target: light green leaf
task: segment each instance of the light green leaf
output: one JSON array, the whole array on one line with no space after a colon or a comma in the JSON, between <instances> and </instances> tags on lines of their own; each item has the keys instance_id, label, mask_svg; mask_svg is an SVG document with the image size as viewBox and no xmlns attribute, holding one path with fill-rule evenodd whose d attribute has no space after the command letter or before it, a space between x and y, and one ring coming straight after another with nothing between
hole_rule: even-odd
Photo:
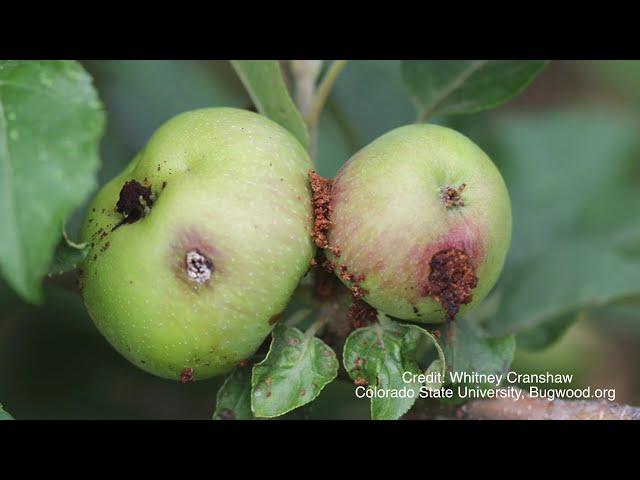
<instances>
[{"instance_id":1,"label":"light green leaf","mask_svg":"<svg viewBox=\"0 0 640 480\"><path fill-rule=\"evenodd\" d=\"M0 421L5 420L13 420L13 417L3 409L2 405L0 403Z\"/></svg>"},{"instance_id":2,"label":"light green leaf","mask_svg":"<svg viewBox=\"0 0 640 480\"><path fill-rule=\"evenodd\" d=\"M253 412L256 417L277 417L314 400L326 385L336 378L339 365L334 351L317 337L304 335L299 329L280 324L274 328L272 342L267 357L253 368L251 402Z\"/></svg>"},{"instance_id":3,"label":"light green leaf","mask_svg":"<svg viewBox=\"0 0 640 480\"><path fill-rule=\"evenodd\" d=\"M343 354L343 364L352 379L358 384L374 388L404 393L395 397L389 396L371 398L371 419L384 419L389 420L398 419L408 411L418 397L422 384L415 381L405 382L403 376L406 371L416 375L422 373L417 360L418 345L427 338L436 347L439 358L430 365L426 372L439 370L443 379L446 365L444 354L437 341L429 332L415 325L403 324L388 320L382 313L379 317L381 322L368 327L361 328L352 332L345 342ZM440 384L432 384L430 388L440 388Z\"/></svg>"},{"instance_id":4,"label":"light green leaf","mask_svg":"<svg viewBox=\"0 0 640 480\"><path fill-rule=\"evenodd\" d=\"M303 119L290 96L282 77L278 60L232 60L232 64L251 97L259 112L268 117L291 132L306 149L309 145L309 136L307 128Z\"/></svg>"},{"instance_id":5,"label":"light green leaf","mask_svg":"<svg viewBox=\"0 0 640 480\"><path fill-rule=\"evenodd\" d=\"M0 272L7 282L25 299L37 303L42 299L41 280L50 265L54 249L61 233L60 227L73 210L80 205L95 186L95 176L99 165L98 144L104 125L104 113L90 77L77 62L70 61L0 61L0 232Z\"/></svg>"},{"instance_id":6,"label":"light green leaf","mask_svg":"<svg viewBox=\"0 0 640 480\"><path fill-rule=\"evenodd\" d=\"M429 366L425 372L425 376L428 378L438 378L438 380L431 381L425 382L425 386L431 390L438 390L442 387L445 382L445 364L439 359L435 359ZM432 374L440 373L439 378Z\"/></svg>"},{"instance_id":7,"label":"light green leaf","mask_svg":"<svg viewBox=\"0 0 640 480\"><path fill-rule=\"evenodd\" d=\"M218 391L216 399L216 406L213 418L215 420L246 420L253 419L253 415L251 409L251 379L252 369L247 366L243 367L238 367L226 378L224 383Z\"/></svg>"},{"instance_id":8,"label":"light green leaf","mask_svg":"<svg viewBox=\"0 0 640 480\"><path fill-rule=\"evenodd\" d=\"M505 102L525 89L545 66L546 61L484 60L422 60L418 61L403 61L402 66L403 78L412 95L419 112L419 119L423 121L432 114L468 114L495 107Z\"/></svg>"}]
</instances>

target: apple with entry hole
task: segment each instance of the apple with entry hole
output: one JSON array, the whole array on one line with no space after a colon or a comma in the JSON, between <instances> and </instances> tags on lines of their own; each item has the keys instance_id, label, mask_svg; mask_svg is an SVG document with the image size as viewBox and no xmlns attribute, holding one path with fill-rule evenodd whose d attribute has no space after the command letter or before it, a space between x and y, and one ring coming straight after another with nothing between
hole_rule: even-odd
<instances>
[{"instance_id":1,"label":"apple with entry hole","mask_svg":"<svg viewBox=\"0 0 640 480\"><path fill-rule=\"evenodd\" d=\"M180 114L162 125L124 171L104 186L90 204L80 237L92 247L81 267L80 288L87 309L96 326L116 350L140 368L158 376L185 382L204 379L230 371L235 365L252 355L271 331L309 265L315 250L310 234L313 218L307 173L313 165L306 151L288 131L260 114L234 108L208 108Z\"/></svg>"},{"instance_id":2,"label":"apple with entry hole","mask_svg":"<svg viewBox=\"0 0 640 480\"><path fill-rule=\"evenodd\" d=\"M424 323L441 323L467 313L486 297L501 273L511 240L512 220L509 195L501 174L488 156L470 139L452 129L432 124L417 124L398 128L383 135L355 154L341 169L333 182L327 210L330 222L324 247L332 267L357 298L361 298L374 307L393 317Z\"/></svg>"}]
</instances>

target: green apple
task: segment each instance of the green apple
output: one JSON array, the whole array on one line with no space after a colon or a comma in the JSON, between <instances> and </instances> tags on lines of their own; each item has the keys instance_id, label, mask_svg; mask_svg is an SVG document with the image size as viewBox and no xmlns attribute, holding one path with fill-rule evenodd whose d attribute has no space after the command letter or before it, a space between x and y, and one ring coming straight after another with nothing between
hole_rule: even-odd
<instances>
[{"instance_id":1,"label":"green apple","mask_svg":"<svg viewBox=\"0 0 640 480\"><path fill-rule=\"evenodd\" d=\"M122 355L144 370L164 378L186 381L203 379L226 372L254 353L270 332L313 257L311 196L307 176L312 164L305 150L289 132L265 117L248 111L229 108L213 108L192 111L176 116L159 128L144 148L119 176L108 182L91 203L82 230L81 238L92 246L81 268L80 287L88 312L102 334Z\"/></svg>"},{"instance_id":2,"label":"green apple","mask_svg":"<svg viewBox=\"0 0 640 480\"><path fill-rule=\"evenodd\" d=\"M427 323L439 323L469 311L488 294L500 275L510 243L512 222L509 195L500 173L487 155L468 138L451 129L435 125L422 124L401 127L386 133L358 152L344 165L334 180L331 195L327 255L343 281L372 306L396 318Z\"/></svg>"}]
</instances>

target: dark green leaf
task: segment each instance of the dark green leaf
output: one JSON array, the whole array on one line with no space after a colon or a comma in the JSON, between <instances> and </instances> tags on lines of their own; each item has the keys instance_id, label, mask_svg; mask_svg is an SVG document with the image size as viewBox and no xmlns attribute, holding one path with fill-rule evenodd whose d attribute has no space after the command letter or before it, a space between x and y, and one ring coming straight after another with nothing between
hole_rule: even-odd
<instances>
[{"instance_id":1,"label":"dark green leaf","mask_svg":"<svg viewBox=\"0 0 640 480\"><path fill-rule=\"evenodd\" d=\"M518 348L532 351L545 349L549 347L559 339L574 323L577 319L579 314L572 312L568 314L557 318L552 321L543 323L531 329L526 330L517 335L517 342Z\"/></svg>"},{"instance_id":2,"label":"dark green leaf","mask_svg":"<svg viewBox=\"0 0 640 480\"><path fill-rule=\"evenodd\" d=\"M640 183L637 171L638 134L633 119L612 111L602 112L582 110L564 113L548 113L524 117L511 116L496 126L495 135L513 205L514 230L512 248L502 281L502 302L498 311L486 324L489 334L500 336L540 328L545 331L529 332L530 346L541 347L549 344L570 325L577 312L613 304L640 294L640 257L629 246L640 230Z\"/></svg>"},{"instance_id":3,"label":"dark green leaf","mask_svg":"<svg viewBox=\"0 0 640 480\"><path fill-rule=\"evenodd\" d=\"M454 330L448 333L444 342L444 350L449 372L491 374L502 374L507 372L514 356L516 344L514 335L509 335L502 338L490 338L479 324L468 318L459 318L449 327Z\"/></svg>"},{"instance_id":4,"label":"dark green leaf","mask_svg":"<svg viewBox=\"0 0 640 480\"><path fill-rule=\"evenodd\" d=\"M0 69L0 200L0 271L8 283L25 299L32 302L39 302L42 297L40 280L49 268L62 223L95 187L95 175L99 165L98 144L104 125L104 114L90 77L77 62L70 61L1 61Z\"/></svg>"},{"instance_id":5,"label":"dark green leaf","mask_svg":"<svg viewBox=\"0 0 640 480\"><path fill-rule=\"evenodd\" d=\"M640 295L638 295L601 308L594 309L579 315L577 322L581 318L587 318L593 323L602 322L606 322L606 328L608 334L624 336L631 335L635 336L640 335L640 322L637 321L640 317Z\"/></svg>"},{"instance_id":6,"label":"dark green leaf","mask_svg":"<svg viewBox=\"0 0 640 480\"><path fill-rule=\"evenodd\" d=\"M343 353L343 361L344 367L356 384L366 385L371 388L400 392L406 392L404 398L387 396L381 397L374 396L371 400L371 419L398 419L408 411L418 397L422 384L416 381L406 382L403 376L406 372L417 374L423 373L417 361L417 350L422 341L429 339L437 349L439 359L430 365L426 372L438 370L444 378L445 360L444 355L437 341L429 332L415 325L403 324L391 321L380 315L381 322L368 327L357 329L346 340ZM435 389L441 388L439 384L427 385Z\"/></svg>"},{"instance_id":7,"label":"dark green leaf","mask_svg":"<svg viewBox=\"0 0 640 480\"><path fill-rule=\"evenodd\" d=\"M419 61L403 61L402 66L403 78L413 97L419 112L419 117L422 121L434 113L443 114L468 114L495 107L505 102L526 88L545 65L546 61L484 60L421 60Z\"/></svg>"},{"instance_id":8,"label":"dark green leaf","mask_svg":"<svg viewBox=\"0 0 640 480\"><path fill-rule=\"evenodd\" d=\"M640 290L640 260L624 254L605 242L575 239L571 241L558 242L542 256L532 258L509 270L505 275L505 292L502 305L497 315L491 319L489 325L494 335L514 332L518 333L542 325L547 322L558 322L558 326L546 327L544 344L552 340L549 334L556 336L563 332L580 310L604 306L638 294Z\"/></svg>"},{"instance_id":9,"label":"dark green leaf","mask_svg":"<svg viewBox=\"0 0 640 480\"><path fill-rule=\"evenodd\" d=\"M259 112L268 117L288 130L296 137L306 149L309 145L309 135L303 119L290 96L282 77L278 60L233 60L232 64L250 95Z\"/></svg>"},{"instance_id":10,"label":"dark green leaf","mask_svg":"<svg viewBox=\"0 0 640 480\"><path fill-rule=\"evenodd\" d=\"M51 276L60 275L76 268L79 263L85 258L90 248L86 243L78 244L70 241L65 231L63 231L63 237L56 247L51 266L50 264L48 275Z\"/></svg>"},{"instance_id":11,"label":"dark green leaf","mask_svg":"<svg viewBox=\"0 0 640 480\"><path fill-rule=\"evenodd\" d=\"M339 365L334 351L317 337L306 335L298 329L281 324L274 328L272 343L267 357L253 368L252 383L252 409L255 416L269 418L279 416L308 403L315 399L326 385L336 377Z\"/></svg>"},{"instance_id":12,"label":"dark green leaf","mask_svg":"<svg viewBox=\"0 0 640 480\"><path fill-rule=\"evenodd\" d=\"M224 383L218 391L216 399L216 408L213 417L214 420L246 420L253 419L251 408L251 373L252 369L248 366L243 367L238 367L226 378Z\"/></svg>"}]
</instances>

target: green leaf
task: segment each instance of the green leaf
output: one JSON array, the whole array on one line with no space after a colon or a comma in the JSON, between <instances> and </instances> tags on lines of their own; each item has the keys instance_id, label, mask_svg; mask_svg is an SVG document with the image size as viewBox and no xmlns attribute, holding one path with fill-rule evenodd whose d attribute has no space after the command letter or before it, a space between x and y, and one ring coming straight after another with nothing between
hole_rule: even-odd
<instances>
[{"instance_id":1,"label":"green leaf","mask_svg":"<svg viewBox=\"0 0 640 480\"><path fill-rule=\"evenodd\" d=\"M505 275L505 290L502 304L498 313L489 323L492 334L519 333L535 327L541 327L547 322L557 322L558 326L544 326L546 330L544 344L550 343L554 336L561 334L572 322L578 311L608 305L640 293L640 259L626 255L607 243L591 239L575 239L571 241L559 241L543 255L534 257L509 270Z\"/></svg>"},{"instance_id":2,"label":"green leaf","mask_svg":"<svg viewBox=\"0 0 640 480\"><path fill-rule=\"evenodd\" d=\"M63 237L58 244L54 252L52 263L49 268L48 276L60 275L76 268L79 263L85 258L90 249L87 243L78 244L71 241L63 229Z\"/></svg>"},{"instance_id":3,"label":"green leaf","mask_svg":"<svg viewBox=\"0 0 640 480\"><path fill-rule=\"evenodd\" d=\"M391 321L381 314L379 323L353 331L345 342L343 354L343 364L350 377L357 383L366 384L371 388L400 392L405 396L372 396L371 401L371 419L398 419L410 409L419 395L422 384L416 381L405 382L403 376L407 372L414 374L423 373L418 363L417 354L420 343L427 339L436 347L439 358L430 365L426 372L439 371L444 380L445 364L444 354L437 341L429 332L415 325L403 324ZM426 385L437 390L441 384Z\"/></svg>"},{"instance_id":4,"label":"green leaf","mask_svg":"<svg viewBox=\"0 0 640 480\"><path fill-rule=\"evenodd\" d=\"M546 65L546 61L484 60L423 60L419 61L403 61L402 66L403 79L411 94L418 109L419 119L423 121L434 113L443 114L470 114L498 106L523 91Z\"/></svg>"},{"instance_id":5,"label":"green leaf","mask_svg":"<svg viewBox=\"0 0 640 480\"><path fill-rule=\"evenodd\" d=\"M512 200L514 225L512 248L502 280L502 301L497 313L487 320L486 327L491 335L499 337L513 333L520 334L529 347L540 348L549 345L571 325L577 313L618 303L628 298L640 295L640 255L628 248L640 230L640 216L635 206L640 205L640 180L637 173L640 144L634 119L615 111L574 110L523 116L511 115L493 127L497 148Z\"/></svg>"},{"instance_id":6,"label":"green leaf","mask_svg":"<svg viewBox=\"0 0 640 480\"><path fill-rule=\"evenodd\" d=\"M577 321L579 313L572 312L566 315L556 318L552 321L543 323L531 329L526 330L517 335L517 342L518 348L531 351L543 350L549 347L553 344Z\"/></svg>"},{"instance_id":7,"label":"green leaf","mask_svg":"<svg viewBox=\"0 0 640 480\"><path fill-rule=\"evenodd\" d=\"M305 123L290 96L282 77L278 60L232 60L232 64L251 97L259 112L268 117L291 132L306 149L309 145L309 134Z\"/></svg>"},{"instance_id":8,"label":"green leaf","mask_svg":"<svg viewBox=\"0 0 640 480\"><path fill-rule=\"evenodd\" d=\"M434 378L439 380L429 381L425 382L425 386L431 390L438 390L442 387L445 382L445 372L446 374L445 364L439 359L435 359L429 366L425 372L425 376L428 378ZM440 373L440 377L432 376L432 374Z\"/></svg>"},{"instance_id":9,"label":"green leaf","mask_svg":"<svg viewBox=\"0 0 640 480\"><path fill-rule=\"evenodd\" d=\"M252 409L256 417L277 417L314 400L326 385L336 378L339 365L334 351L316 336L307 336L298 329L280 324L274 328L272 342L267 357L253 368L252 383Z\"/></svg>"},{"instance_id":10,"label":"green leaf","mask_svg":"<svg viewBox=\"0 0 640 480\"><path fill-rule=\"evenodd\" d=\"M458 318L450 327L454 330L445 335L444 350L449 372L491 374L502 374L507 372L514 357L516 344L515 335L510 335L500 338L490 338L482 327L468 317Z\"/></svg>"},{"instance_id":11,"label":"green leaf","mask_svg":"<svg viewBox=\"0 0 640 480\"><path fill-rule=\"evenodd\" d=\"M496 144L493 155L502 168L512 201L514 224L511 258L517 262L532 257L543 258L546 252L561 240L573 241L577 239L605 240L611 243L623 242L630 234L640 238L640 217L635 209L626 207L640 201L640 181L635 172L638 167L637 155L640 151L636 122L632 117L615 110L606 111L581 109L533 114L508 115L493 124L492 135Z\"/></svg>"},{"instance_id":12,"label":"green leaf","mask_svg":"<svg viewBox=\"0 0 640 480\"><path fill-rule=\"evenodd\" d=\"M640 316L640 295L614 303L616 304L608 305L602 308L590 310L589 312L580 313L576 321L586 318L593 324L600 322L606 322L607 328L607 332L613 335L619 335L624 336L629 335L640 336L640 322L637 321Z\"/></svg>"},{"instance_id":13,"label":"green leaf","mask_svg":"<svg viewBox=\"0 0 640 480\"><path fill-rule=\"evenodd\" d=\"M0 229L0 272L7 282L25 299L36 303L42 300L41 280L50 265L54 249L60 236L60 226L73 210L82 203L95 186L95 176L99 165L98 143L103 131L104 113L90 77L77 62L70 61L1 61L0 66Z\"/></svg>"},{"instance_id":14,"label":"green leaf","mask_svg":"<svg viewBox=\"0 0 640 480\"><path fill-rule=\"evenodd\" d=\"M247 366L245 367L238 367L226 378L224 383L218 391L216 399L216 406L213 418L215 420L246 420L253 419L253 415L251 409L251 375L252 369Z\"/></svg>"},{"instance_id":15,"label":"green leaf","mask_svg":"<svg viewBox=\"0 0 640 480\"><path fill-rule=\"evenodd\" d=\"M5 420L13 420L13 417L3 409L2 404L0 404L0 421Z\"/></svg>"}]
</instances>

